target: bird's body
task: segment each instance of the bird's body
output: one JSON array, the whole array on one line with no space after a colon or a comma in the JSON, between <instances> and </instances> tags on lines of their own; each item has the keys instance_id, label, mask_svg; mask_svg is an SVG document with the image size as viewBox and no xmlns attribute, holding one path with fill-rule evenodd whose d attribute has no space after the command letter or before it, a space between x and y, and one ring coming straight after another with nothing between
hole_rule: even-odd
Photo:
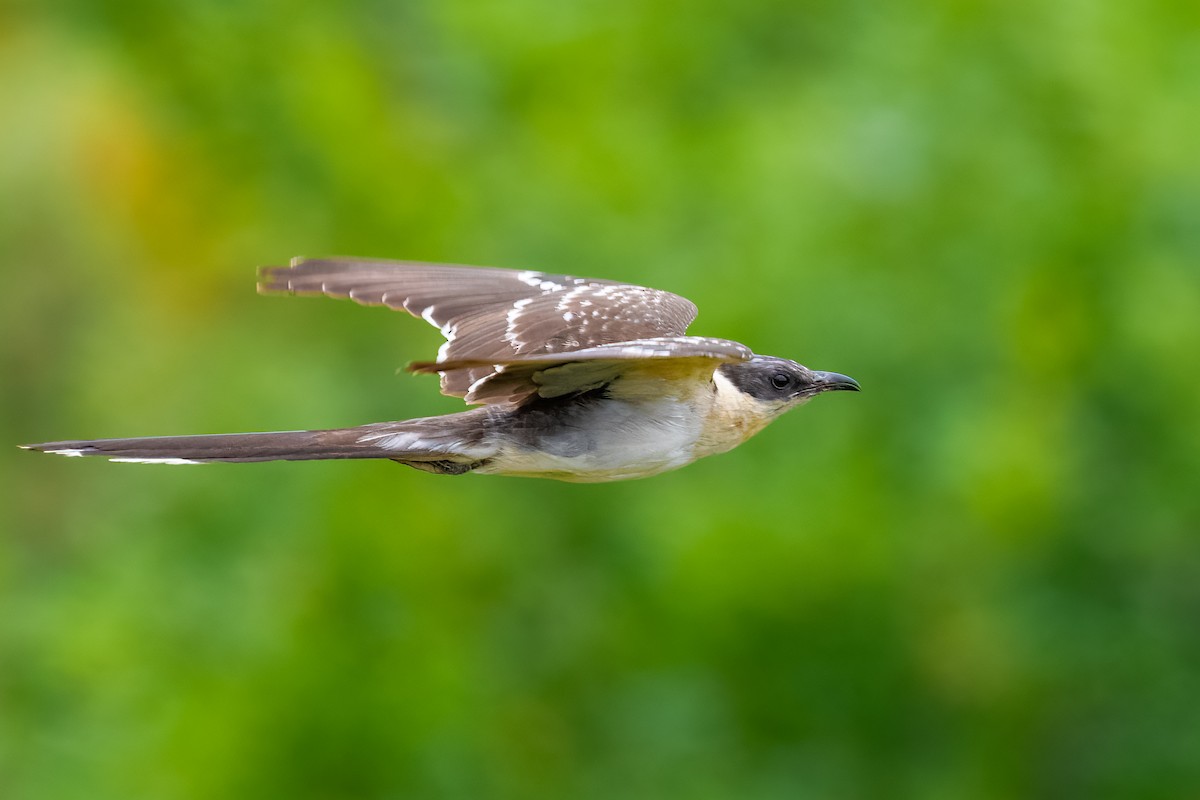
<instances>
[{"instance_id":1,"label":"bird's body","mask_svg":"<svg viewBox=\"0 0 1200 800\"><path fill-rule=\"evenodd\" d=\"M431 472L500 474L595 482L647 477L738 446L783 412L824 391L859 387L843 374L817 372L785 359L754 355L745 346L726 340L684 335L696 308L682 297L645 287L527 271L348 259L296 260L289 267L263 269L260 292L323 293L405 310L437 326L447 339L435 361L411 365L412 371L440 373L443 392L484 407L448 415L331 430L63 441L25 446L30 449L71 456L100 455L118 461L179 464L236 461L384 458Z\"/></svg>"}]
</instances>

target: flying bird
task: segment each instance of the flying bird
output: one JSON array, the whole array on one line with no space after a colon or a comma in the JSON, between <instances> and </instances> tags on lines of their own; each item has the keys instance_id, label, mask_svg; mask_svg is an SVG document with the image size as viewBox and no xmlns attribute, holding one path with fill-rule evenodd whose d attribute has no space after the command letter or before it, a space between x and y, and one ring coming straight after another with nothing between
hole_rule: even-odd
<instances>
[{"instance_id":1,"label":"flying bird","mask_svg":"<svg viewBox=\"0 0 1200 800\"><path fill-rule=\"evenodd\" d=\"M118 462L178 464L331 459L388 459L429 472L455 475L469 472L549 478L577 482L611 481L652 476L737 447L783 413L826 391L859 390L858 382L842 374L813 370L785 358L757 355L740 342L685 334L698 309L691 301L669 292L625 283L532 271L351 258L295 259L287 267L261 268L258 292L329 296L404 311L437 327L446 340L434 361L409 364L412 373L438 373L442 392L480 407L447 415L323 430L76 440L23 445L27 449L67 456L102 456Z\"/></svg>"}]
</instances>

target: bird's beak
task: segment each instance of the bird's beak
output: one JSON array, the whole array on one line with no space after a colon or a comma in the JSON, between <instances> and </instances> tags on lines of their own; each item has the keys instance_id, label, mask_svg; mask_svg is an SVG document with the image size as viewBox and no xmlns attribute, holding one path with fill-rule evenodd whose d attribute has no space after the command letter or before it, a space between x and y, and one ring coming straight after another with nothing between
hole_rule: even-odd
<instances>
[{"instance_id":1,"label":"bird's beak","mask_svg":"<svg viewBox=\"0 0 1200 800\"><path fill-rule=\"evenodd\" d=\"M860 391L861 387L853 378L839 373L817 371L812 371L814 379L815 389L819 392L840 390L855 391Z\"/></svg>"}]
</instances>

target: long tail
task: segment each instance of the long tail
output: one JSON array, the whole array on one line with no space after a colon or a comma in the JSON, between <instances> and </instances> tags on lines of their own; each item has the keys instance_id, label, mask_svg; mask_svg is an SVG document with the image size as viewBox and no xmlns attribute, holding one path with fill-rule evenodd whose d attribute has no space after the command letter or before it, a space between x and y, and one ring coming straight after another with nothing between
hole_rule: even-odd
<instances>
[{"instance_id":1,"label":"long tail","mask_svg":"<svg viewBox=\"0 0 1200 800\"><path fill-rule=\"evenodd\" d=\"M474 411L444 416L326 430L173 436L57 441L20 446L25 449L66 456L101 456L117 462L179 464L222 462L256 462L277 460L360 459L389 459L437 472L464 472L477 466L492 454L483 445L482 420L466 420Z\"/></svg>"}]
</instances>

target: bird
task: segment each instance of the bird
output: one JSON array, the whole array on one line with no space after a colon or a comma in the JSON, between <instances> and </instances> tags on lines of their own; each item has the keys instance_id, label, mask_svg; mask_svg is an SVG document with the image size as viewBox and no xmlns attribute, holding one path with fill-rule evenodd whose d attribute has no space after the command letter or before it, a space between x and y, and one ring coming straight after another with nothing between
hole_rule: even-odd
<instances>
[{"instance_id":1,"label":"bird","mask_svg":"<svg viewBox=\"0 0 1200 800\"><path fill-rule=\"evenodd\" d=\"M293 258L288 265L259 268L259 294L323 295L403 311L438 328L445 340L433 361L413 362L407 370L419 374L438 373L442 393L478 407L457 413L335 429L54 441L20 447L68 457L101 456L116 462L183 464L341 459L387 459L431 473L454 475L473 473L546 478L572 482L601 482L649 477L737 447L787 411L829 391L860 391L859 383L844 374L814 370L786 358L755 354L748 346L727 339L686 335L698 309L690 300L670 292L617 281L524 270L359 258Z\"/></svg>"}]
</instances>

